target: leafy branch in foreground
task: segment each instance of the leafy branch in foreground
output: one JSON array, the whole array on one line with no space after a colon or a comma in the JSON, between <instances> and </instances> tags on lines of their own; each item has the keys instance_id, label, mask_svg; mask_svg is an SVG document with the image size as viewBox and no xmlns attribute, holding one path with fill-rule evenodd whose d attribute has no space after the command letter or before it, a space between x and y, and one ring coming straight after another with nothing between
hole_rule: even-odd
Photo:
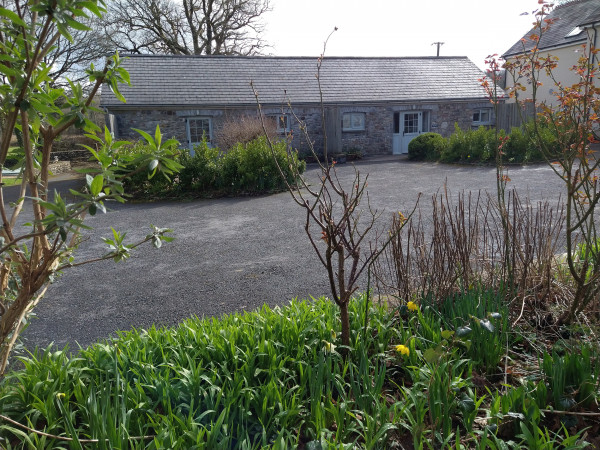
<instances>
[{"instance_id":1,"label":"leafy branch in foreground","mask_svg":"<svg viewBox=\"0 0 600 450\"><path fill-rule=\"evenodd\" d=\"M47 287L59 270L83 264L73 262L73 253L79 242L85 216L106 211L105 201L124 201L122 179L128 174L123 171L123 161L117 150L121 144L114 141L106 128L103 140L94 136L100 143L98 150L87 147L97 165L86 175L86 184L82 192L70 191L76 201L69 203L59 193L49 196L50 165L54 141L72 126L91 132L101 131L88 118L93 99L103 84L112 90L119 99L124 100L118 89L119 83L129 83L129 75L121 66L121 60L117 54L107 60L103 69L99 70L92 65L88 71L89 89L84 91L82 84L69 82L69 91L55 87L49 75L51 68L42 61L59 38L73 39L70 31L88 27L81 21L91 15L102 16L104 2L97 0L56 1L52 0L16 0L9 9L0 7L0 115L2 122L0 149L0 167L4 167L13 135L16 131L22 135L23 179L14 203L7 201L0 172L0 341L0 376L4 374L11 350L24 326L26 317L45 294ZM138 244L125 244L122 238L107 255L99 259L120 259L132 249L144 242L151 241L157 246L171 238L165 235L170 230L156 229ZM176 167L165 162L152 168L150 177L164 168ZM152 152L163 156L164 145L159 141ZM33 220L25 224L17 222L22 213Z\"/></svg>"}]
</instances>

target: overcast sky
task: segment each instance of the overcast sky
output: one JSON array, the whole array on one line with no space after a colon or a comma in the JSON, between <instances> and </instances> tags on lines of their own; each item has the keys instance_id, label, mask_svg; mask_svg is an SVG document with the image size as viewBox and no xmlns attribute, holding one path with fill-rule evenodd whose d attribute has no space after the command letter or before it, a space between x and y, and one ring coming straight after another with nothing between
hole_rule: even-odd
<instances>
[{"instance_id":1,"label":"overcast sky","mask_svg":"<svg viewBox=\"0 0 600 450\"><path fill-rule=\"evenodd\" d=\"M435 56L436 49L432 42L445 42L440 51L440 56L467 56L480 67L484 69L484 60L489 54L505 52L530 29L535 19L531 13L539 8L538 0L279 0L271 0L273 9L265 18L267 27L265 38L273 47L266 52L281 56L317 56L322 52L323 42L336 25L338 30L329 41L326 55L331 56Z\"/></svg>"}]
</instances>

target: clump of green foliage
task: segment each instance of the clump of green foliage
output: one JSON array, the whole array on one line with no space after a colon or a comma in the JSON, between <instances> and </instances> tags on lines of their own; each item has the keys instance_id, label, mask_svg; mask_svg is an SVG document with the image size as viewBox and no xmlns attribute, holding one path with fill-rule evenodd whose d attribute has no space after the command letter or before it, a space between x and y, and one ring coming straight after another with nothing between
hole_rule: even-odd
<instances>
[{"instance_id":1,"label":"clump of green foliage","mask_svg":"<svg viewBox=\"0 0 600 450\"><path fill-rule=\"evenodd\" d=\"M135 196L148 198L198 196L214 196L248 194L259 194L280 191L286 188L286 181L292 185L295 181L295 174L304 172L306 165L304 161L299 160L296 151L288 151L286 141L278 141L274 145L272 154L265 137L261 136L246 143L238 143L225 152L216 147L211 147L208 142L204 141L195 147L193 152L172 148L172 152L177 155L178 169L177 174L170 177L155 177L151 179L141 174L128 180L127 191ZM143 155L146 150L146 145L137 143L127 148L134 155ZM281 167L286 178L285 182L276 165Z\"/></svg>"},{"instance_id":2,"label":"clump of green foliage","mask_svg":"<svg viewBox=\"0 0 600 450\"><path fill-rule=\"evenodd\" d=\"M542 161L544 157L540 150L539 145L530 138L533 125L531 122L526 124L524 128L514 127L508 135L504 130L500 130L497 137L494 128L480 127L476 129L463 130L456 123L454 133L447 139L445 145L436 144L436 149L440 149L438 153L430 146L422 150L420 142L415 152L415 159L425 158L449 163L460 162L492 163L496 157L496 152L499 146L503 154L503 161L507 163L524 163L536 161ZM538 125L540 135L548 147L556 149L557 145L554 135L544 126ZM411 151L410 147L415 140L432 133L426 133L412 140L409 146L409 156Z\"/></svg>"},{"instance_id":3,"label":"clump of green foliage","mask_svg":"<svg viewBox=\"0 0 600 450\"><path fill-rule=\"evenodd\" d=\"M10 374L0 387L0 410L2 414L53 435L76 440L68 444L30 432L5 422L0 422L0 438L6 443L32 449L82 448L86 439L100 439L103 445L94 448L158 448L187 449L296 448L302 444L327 446L329 442L360 443L371 448L384 448L397 411L383 396L388 351L397 333L383 308L370 308L366 340L363 335L364 303L356 300L350 308L352 325L352 347L356 349L356 361L345 360L336 349L337 307L325 299L312 302L293 302L287 307L270 309L265 305L259 312L224 316L220 319L189 319L177 327L120 333L120 338L84 349L75 357L69 357L68 352L47 350L23 360L23 369Z\"/></svg>"},{"instance_id":4,"label":"clump of green foliage","mask_svg":"<svg viewBox=\"0 0 600 450\"><path fill-rule=\"evenodd\" d=\"M169 191L172 184L172 180L183 167L179 162L181 152L178 148L179 143L174 139L169 139L163 143L158 125L154 138L142 130L135 130L144 137L145 141L139 141L133 144L120 146L117 153L124 162L121 172L129 175L123 179L124 186L129 193L135 196L144 196L148 197L159 196Z\"/></svg>"},{"instance_id":5,"label":"clump of green foliage","mask_svg":"<svg viewBox=\"0 0 600 450\"><path fill-rule=\"evenodd\" d=\"M19 162L23 160L23 151L21 147L10 147L6 159L4 162L4 167L9 169L13 169Z\"/></svg>"},{"instance_id":6,"label":"clump of green foliage","mask_svg":"<svg viewBox=\"0 0 600 450\"><path fill-rule=\"evenodd\" d=\"M304 172L306 165L305 161L299 161L296 151L288 152L287 143L281 139L273 144L273 150L269 147L266 137L262 136L245 143L239 143L230 148L227 152L221 152L216 148L210 148L205 141L194 148L194 155L185 160L191 163L183 170L179 188L184 192L201 192L206 189L211 189L206 180L214 180L212 189L226 194L247 193L262 193L282 190L286 188L286 181L291 184L295 183L295 174L300 174ZM278 170L278 164L285 175L285 181ZM184 184L184 180L191 181L191 184Z\"/></svg>"},{"instance_id":7,"label":"clump of green foliage","mask_svg":"<svg viewBox=\"0 0 600 450\"><path fill-rule=\"evenodd\" d=\"M16 423L0 418L0 439L7 448L53 449L58 448L204 449L287 448L389 448L411 440L415 448L445 448L469 441L469 448L584 448L583 431L594 418L567 414L595 405L598 400L598 348L579 343L564 351L544 352L540 360L540 370L529 376L511 349L523 342L509 327L502 295L492 290L472 289L435 304L411 301L398 307L367 304L365 295L349 303L351 339L347 358L341 353L339 309L329 300L293 301L286 307L264 308L252 313L226 315L218 319L188 319L176 327L122 332L116 338L79 351L76 355L50 348L21 359L22 369L10 372L0 385L0 414Z\"/></svg>"},{"instance_id":8,"label":"clump of green foliage","mask_svg":"<svg viewBox=\"0 0 600 450\"><path fill-rule=\"evenodd\" d=\"M471 162L476 161L487 162L493 160L497 146L495 132L493 129L481 126L475 130L463 130L455 123L455 130L448 140L448 146L440 153L440 160L444 162Z\"/></svg>"},{"instance_id":9,"label":"clump of green foliage","mask_svg":"<svg viewBox=\"0 0 600 450\"><path fill-rule=\"evenodd\" d=\"M408 151L409 159L414 160L438 160L442 152L447 146L447 141L438 133L429 132L418 136L411 141L408 146Z\"/></svg>"}]
</instances>

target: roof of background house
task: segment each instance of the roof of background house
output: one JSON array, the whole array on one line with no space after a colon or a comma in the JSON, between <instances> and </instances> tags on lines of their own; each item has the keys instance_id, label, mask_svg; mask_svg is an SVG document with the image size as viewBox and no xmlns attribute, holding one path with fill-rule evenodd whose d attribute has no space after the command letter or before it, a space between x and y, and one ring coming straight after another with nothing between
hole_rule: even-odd
<instances>
[{"instance_id":1,"label":"roof of background house","mask_svg":"<svg viewBox=\"0 0 600 450\"><path fill-rule=\"evenodd\" d=\"M256 101L249 81L253 81L262 104L281 104L288 98L294 104L319 103L319 92L316 78L317 68L317 57L260 57L131 55L122 64L130 73L132 86L120 86L121 92L127 100L126 104L120 103L105 85L100 106L109 107L221 107L254 106ZM326 57L323 63L320 77L325 103L367 103L397 101L480 99L487 97L479 81L485 74L466 57L353 58L348 57Z\"/></svg>"},{"instance_id":2,"label":"roof of background house","mask_svg":"<svg viewBox=\"0 0 600 450\"><path fill-rule=\"evenodd\" d=\"M549 49L566 45L584 43L588 37L585 31L572 36L567 35L575 28L579 26L589 25L600 21L600 0L572 0L553 9L548 16L549 20L554 18L555 22L551 24L548 30L543 34L539 44L539 49ZM520 54L525 50L530 50L534 47L534 42L528 38L534 33L538 32L534 27L516 43L504 53L504 57Z\"/></svg>"}]
</instances>

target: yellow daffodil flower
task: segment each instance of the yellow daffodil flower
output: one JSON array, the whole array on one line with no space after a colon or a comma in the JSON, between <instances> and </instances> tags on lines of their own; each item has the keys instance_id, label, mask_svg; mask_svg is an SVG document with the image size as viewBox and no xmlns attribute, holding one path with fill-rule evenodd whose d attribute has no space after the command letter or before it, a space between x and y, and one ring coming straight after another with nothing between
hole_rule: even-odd
<instances>
[{"instance_id":1,"label":"yellow daffodil flower","mask_svg":"<svg viewBox=\"0 0 600 450\"><path fill-rule=\"evenodd\" d=\"M407 346L400 344L395 347L396 352L401 353L399 354L409 356L410 352L409 348Z\"/></svg>"},{"instance_id":2,"label":"yellow daffodil flower","mask_svg":"<svg viewBox=\"0 0 600 450\"><path fill-rule=\"evenodd\" d=\"M419 308L417 304L411 301L410 300L407 304L407 306L408 310L413 311L418 311Z\"/></svg>"}]
</instances>

